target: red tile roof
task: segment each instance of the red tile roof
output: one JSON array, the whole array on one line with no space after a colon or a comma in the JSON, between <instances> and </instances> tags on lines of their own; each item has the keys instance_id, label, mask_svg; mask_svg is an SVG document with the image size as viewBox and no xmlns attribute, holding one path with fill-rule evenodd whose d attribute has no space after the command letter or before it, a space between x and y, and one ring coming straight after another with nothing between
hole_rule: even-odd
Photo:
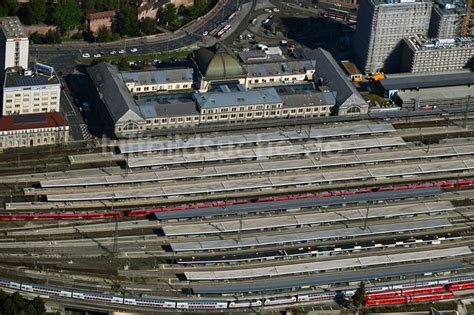
<instances>
[{"instance_id":1,"label":"red tile roof","mask_svg":"<svg viewBox=\"0 0 474 315\"><path fill-rule=\"evenodd\" d=\"M116 11L112 10L110 11L104 11L100 12L92 13L87 14L87 20L94 20L106 18L110 18L115 16L116 15Z\"/></svg>"},{"instance_id":2,"label":"red tile roof","mask_svg":"<svg viewBox=\"0 0 474 315\"><path fill-rule=\"evenodd\" d=\"M13 115L0 117L0 131L19 130L25 129L46 128L56 127L61 126L65 126L67 125L65 121L63 113L59 112L53 112L49 113L40 113L17 115Z\"/></svg>"}]
</instances>

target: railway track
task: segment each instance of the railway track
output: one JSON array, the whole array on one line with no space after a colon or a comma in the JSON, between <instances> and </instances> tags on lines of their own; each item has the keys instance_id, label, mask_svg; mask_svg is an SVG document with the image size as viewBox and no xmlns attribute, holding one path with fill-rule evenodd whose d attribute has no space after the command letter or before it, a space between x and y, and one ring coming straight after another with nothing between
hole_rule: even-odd
<instances>
[{"instance_id":1,"label":"railway track","mask_svg":"<svg viewBox=\"0 0 474 315\"><path fill-rule=\"evenodd\" d=\"M40 177L51 181L84 176L84 182L91 181L97 170L106 179L128 175L145 176L149 168L121 169L116 166L109 168L89 168L88 164L74 165L71 173L64 169L50 176L22 174L8 177L0 188L0 193L12 191L12 196L5 197L6 209L0 213L0 219L15 215L30 216L28 220L41 218L35 212L51 215L47 220L61 216L73 221L0 222L0 272L3 276L25 282L26 291L35 283L45 286L59 286L69 292L84 290L105 293L104 306L116 299L140 295L164 297L178 305L175 300L209 302L208 310L221 305L229 309L232 298L220 296L215 290L227 285L233 296L276 305L295 305L304 294L323 294L323 288L331 291L343 288L353 288L351 275L364 275L368 280L381 279L380 284L399 282L425 281L474 273L472 266L474 201L473 175L468 166L462 169L388 177L357 179L305 185L275 187L276 181L287 175L315 177L323 173L338 170L340 174L367 169L374 173L380 169L394 170L397 166L407 170L422 162L433 166L440 162L448 164L472 158L472 154L403 159L393 164L397 152L421 150L423 154L435 153L440 148L449 146L468 149L473 135L470 129L471 120L456 119L448 121L443 118L406 122L402 119L396 121L394 134L376 136L393 139L403 137L406 149L356 150L357 159L379 151L392 158L377 163L369 161L350 164L267 171L265 175L273 180L273 187L176 197L120 200L47 202L44 195L67 195L78 192L101 193L132 189L156 189L190 184L203 185L211 182L262 179L262 172L243 176L225 174L211 178L180 178L164 181L162 169L150 170L162 177L156 181L127 184L123 183L83 185L68 188L40 187ZM255 274L251 280L240 279L231 272L244 273L271 268L278 271L296 267L328 265L343 260L373 261L374 257L383 261L390 255L402 255L404 260L371 265L342 267L337 273L328 267L323 274L312 268L303 276L296 271L292 274L279 273L271 277ZM237 167L248 169L251 164L286 161L293 164L305 158L285 158L252 162L204 161L204 168ZM315 199L338 198L346 201L306 207L278 207L277 202L305 200L305 193ZM274 203L276 210L220 216L240 207L271 208ZM166 170L187 172L200 168L190 165L170 166ZM378 199L351 203L350 199L365 194L376 194ZM198 215L209 208L222 209L220 215ZM167 214L162 221L148 221L153 212ZM410 196L411 190L432 188L433 192ZM66 151L51 160L61 168ZM82 212L87 209L99 213L93 221ZM297 221L312 215L310 223L290 223L290 217ZM343 276L348 278L320 283L311 281ZM376 137L372 135L343 139L347 142ZM102 151L103 147L86 148L78 153ZM423 203L443 204L439 207L419 207ZM347 158L351 153L341 153L332 160ZM228 277L208 280L211 273ZM117 145L103 145L109 153ZM174 218L172 214L186 213L190 215ZM404 270L408 272L406 280L399 277ZM394 215L382 215L389 207ZM259 147L252 144L244 144L241 148ZM394 197L381 197L388 190ZM280 147L296 141L282 141ZM255 285L260 285L261 291L250 289ZM426 253L425 257L417 258L420 253ZM197 203L211 203L206 207Z\"/></svg>"}]
</instances>

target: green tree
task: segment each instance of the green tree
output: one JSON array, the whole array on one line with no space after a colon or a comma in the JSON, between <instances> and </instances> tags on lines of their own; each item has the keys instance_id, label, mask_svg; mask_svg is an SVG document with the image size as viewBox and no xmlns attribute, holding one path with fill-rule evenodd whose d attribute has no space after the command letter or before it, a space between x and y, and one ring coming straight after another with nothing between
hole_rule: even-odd
<instances>
[{"instance_id":1,"label":"green tree","mask_svg":"<svg viewBox=\"0 0 474 315\"><path fill-rule=\"evenodd\" d=\"M37 313L35 308L32 304L28 304L24 309L24 314L27 315L37 315Z\"/></svg>"},{"instance_id":2,"label":"green tree","mask_svg":"<svg viewBox=\"0 0 474 315\"><path fill-rule=\"evenodd\" d=\"M179 17L177 13L177 10L175 5L171 3L168 3L159 15L160 24L173 28L175 28L179 26Z\"/></svg>"},{"instance_id":3,"label":"green tree","mask_svg":"<svg viewBox=\"0 0 474 315\"><path fill-rule=\"evenodd\" d=\"M121 58L119 61L118 66L119 70L122 71L130 70L130 67L128 62L125 58Z\"/></svg>"},{"instance_id":4,"label":"green tree","mask_svg":"<svg viewBox=\"0 0 474 315\"><path fill-rule=\"evenodd\" d=\"M84 0L80 2L82 3L81 4L82 10L84 14L85 15L89 13L91 13L95 11L96 0Z\"/></svg>"},{"instance_id":5,"label":"green tree","mask_svg":"<svg viewBox=\"0 0 474 315\"><path fill-rule=\"evenodd\" d=\"M61 43L61 34L56 30L51 30L51 29L47 31L47 32L43 37L43 42L46 44L57 44Z\"/></svg>"},{"instance_id":6,"label":"green tree","mask_svg":"<svg viewBox=\"0 0 474 315\"><path fill-rule=\"evenodd\" d=\"M358 308L359 308L363 305L364 301L364 297L366 293L365 284L363 281L361 281L358 288L352 297L353 304Z\"/></svg>"},{"instance_id":7,"label":"green tree","mask_svg":"<svg viewBox=\"0 0 474 315\"><path fill-rule=\"evenodd\" d=\"M156 24L155 20L149 17L147 17L141 21L140 22L140 29L143 34L148 35L155 34L156 32Z\"/></svg>"},{"instance_id":8,"label":"green tree","mask_svg":"<svg viewBox=\"0 0 474 315\"><path fill-rule=\"evenodd\" d=\"M80 8L78 4L75 0L59 0L54 9L52 15L55 24L61 28L61 30L67 33L79 25L82 17L82 13Z\"/></svg>"},{"instance_id":9,"label":"green tree","mask_svg":"<svg viewBox=\"0 0 474 315\"><path fill-rule=\"evenodd\" d=\"M48 7L47 2L46 0L30 0L26 8L26 18L25 16L26 21L30 24L34 24L41 23L45 22L47 18L47 11Z\"/></svg>"},{"instance_id":10,"label":"green tree","mask_svg":"<svg viewBox=\"0 0 474 315\"><path fill-rule=\"evenodd\" d=\"M107 60L105 58L101 57L97 58L94 58L91 63L91 66L94 66L98 64L103 62L107 62Z\"/></svg>"},{"instance_id":11,"label":"green tree","mask_svg":"<svg viewBox=\"0 0 474 315\"><path fill-rule=\"evenodd\" d=\"M104 26L101 26L98 30L96 36L96 41L99 42L105 42L112 41L113 39L113 35L110 29Z\"/></svg>"},{"instance_id":12,"label":"green tree","mask_svg":"<svg viewBox=\"0 0 474 315\"><path fill-rule=\"evenodd\" d=\"M35 297L30 304L31 305L33 306L35 310L37 315L42 315L46 314L46 309L44 301L39 297ZM25 310L26 312L26 309Z\"/></svg>"},{"instance_id":13,"label":"green tree","mask_svg":"<svg viewBox=\"0 0 474 315\"><path fill-rule=\"evenodd\" d=\"M22 296L17 292L15 292L6 299L3 305L1 305L0 312L3 315L14 315L18 314L22 310L23 310L25 306L25 302Z\"/></svg>"},{"instance_id":14,"label":"green tree","mask_svg":"<svg viewBox=\"0 0 474 315\"><path fill-rule=\"evenodd\" d=\"M137 15L133 13L133 10L121 10L116 19L114 29L117 32L121 35L138 36L140 31L139 24L137 17Z\"/></svg>"},{"instance_id":15,"label":"green tree","mask_svg":"<svg viewBox=\"0 0 474 315\"><path fill-rule=\"evenodd\" d=\"M19 7L17 0L1 0L0 3L0 16L11 16L16 15L17 11L18 11Z\"/></svg>"}]
</instances>

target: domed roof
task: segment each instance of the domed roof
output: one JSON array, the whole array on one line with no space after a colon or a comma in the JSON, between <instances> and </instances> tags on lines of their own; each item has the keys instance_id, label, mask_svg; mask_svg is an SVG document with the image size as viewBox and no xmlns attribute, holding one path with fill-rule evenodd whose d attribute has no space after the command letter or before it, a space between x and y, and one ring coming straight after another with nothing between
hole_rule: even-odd
<instances>
[{"instance_id":1,"label":"domed roof","mask_svg":"<svg viewBox=\"0 0 474 315\"><path fill-rule=\"evenodd\" d=\"M245 76L245 72L243 68L234 56L222 49L210 48L201 48L195 52L194 58L203 76L207 79L225 79L236 78Z\"/></svg>"}]
</instances>

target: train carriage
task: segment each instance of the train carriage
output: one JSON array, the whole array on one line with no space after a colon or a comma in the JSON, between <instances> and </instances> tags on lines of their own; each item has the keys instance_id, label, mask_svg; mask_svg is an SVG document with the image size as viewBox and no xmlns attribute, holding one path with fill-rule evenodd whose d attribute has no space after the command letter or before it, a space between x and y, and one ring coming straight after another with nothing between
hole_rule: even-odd
<instances>
[{"instance_id":1,"label":"train carriage","mask_svg":"<svg viewBox=\"0 0 474 315\"><path fill-rule=\"evenodd\" d=\"M176 308L181 309L226 309L228 305L228 303L226 302L212 301L178 301L176 304Z\"/></svg>"},{"instance_id":2,"label":"train carriage","mask_svg":"<svg viewBox=\"0 0 474 315\"><path fill-rule=\"evenodd\" d=\"M251 300L249 301L235 301L229 302L228 308L245 308L258 307L262 305L262 301L260 300Z\"/></svg>"}]
</instances>

